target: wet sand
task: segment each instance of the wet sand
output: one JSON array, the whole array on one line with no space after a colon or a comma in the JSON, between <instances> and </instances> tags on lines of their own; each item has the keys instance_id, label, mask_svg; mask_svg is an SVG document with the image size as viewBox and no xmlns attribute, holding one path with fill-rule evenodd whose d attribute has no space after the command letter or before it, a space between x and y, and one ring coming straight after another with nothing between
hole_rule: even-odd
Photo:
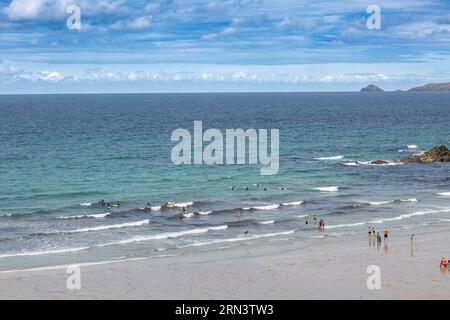
<instances>
[{"instance_id":1,"label":"wet sand","mask_svg":"<svg viewBox=\"0 0 450 320\"><path fill-rule=\"evenodd\" d=\"M81 266L81 290L68 290L66 286L68 275L65 267L46 270L0 272L0 299L7 299L450 299L450 271L441 272L438 266L442 256L450 257L450 230L442 227L433 228L428 227L423 229L393 230L387 246L370 247L366 233L341 238L329 237L296 242L276 241L264 246L251 247L245 246L208 252L201 252L180 256L153 258ZM381 271L381 290L368 290L366 282L369 276L366 272L369 265L378 265ZM414 247L411 251L410 233L415 233Z\"/></svg>"}]
</instances>

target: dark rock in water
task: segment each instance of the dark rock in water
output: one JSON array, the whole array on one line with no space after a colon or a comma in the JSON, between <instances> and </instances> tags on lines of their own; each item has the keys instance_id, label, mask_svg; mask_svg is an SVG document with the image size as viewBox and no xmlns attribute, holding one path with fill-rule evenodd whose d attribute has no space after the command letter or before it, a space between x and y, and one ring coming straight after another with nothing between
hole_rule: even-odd
<instances>
[{"instance_id":1,"label":"dark rock in water","mask_svg":"<svg viewBox=\"0 0 450 320\"><path fill-rule=\"evenodd\" d=\"M415 156L406 157L402 159L401 158L401 162L406 163L421 163L428 164L426 163L445 162L450 162L450 150L445 146L438 146L440 147L435 147L421 155Z\"/></svg>"},{"instance_id":2,"label":"dark rock in water","mask_svg":"<svg viewBox=\"0 0 450 320\"><path fill-rule=\"evenodd\" d=\"M420 92L439 91L450 91L450 83L431 83L433 84L428 84L421 86L413 88L407 91L414 92Z\"/></svg>"},{"instance_id":3,"label":"dark rock in water","mask_svg":"<svg viewBox=\"0 0 450 320\"><path fill-rule=\"evenodd\" d=\"M368 85L368 86L361 89L360 92L384 92L384 90L383 90L377 86L372 84Z\"/></svg>"},{"instance_id":4,"label":"dark rock in water","mask_svg":"<svg viewBox=\"0 0 450 320\"><path fill-rule=\"evenodd\" d=\"M376 161L371 161L370 164L379 165L387 164L390 162L383 160L374 160Z\"/></svg>"}]
</instances>

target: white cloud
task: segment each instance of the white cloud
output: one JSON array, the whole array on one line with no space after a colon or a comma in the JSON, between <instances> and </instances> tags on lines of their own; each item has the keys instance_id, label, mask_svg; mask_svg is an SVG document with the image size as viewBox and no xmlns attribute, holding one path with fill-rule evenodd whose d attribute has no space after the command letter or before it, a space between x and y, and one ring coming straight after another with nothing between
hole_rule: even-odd
<instances>
[{"instance_id":1,"label":"white cloud","mask_svg":"<svg viewBox=\"0 0 450 320\"><path fill-rule=\"evenodd\" d=\"M435 39L439 41L450 41L450 24L440 24L429 21L425 21L427 22L412 23L400 25L391 29L392 33L396 36L400 37L413 39L426 38L431 38Z\"/></svg>"},{"instance_id":2,"label":"white cloud","mask_svg":"<svg viewBox=\"0 0 450 320\"><path fill-rule=\"evenodd\" d=\"M143 30L148 29L151 27L152 23L152 16L143 16L132 19L126 20L121 20L117 21L109 27L113 30L122 30L126 29L131 30Z\"/></svg>"},{"instance_id":3,"label":"white cloud","mask_svg":"<svg viewBox=\"0 0 450 320\"><path fill-rule=\"evenodd\" d=\"M157 12L160 8L160 4L155 2L149 2L145 7L145 12L148 13L153 13Z\"/></svg>"},{"instance_id":4,"label":"white cloud","mask_svg":"<svg viewBox=\"0 0 450 320\"><path fill-rule=\"evenodd\" d=\"M234 27L230 26L224 29L219 33L212 33L204 35L201 38L204 40L212 40L223 37L231 35L236 33L237 31L238 30Z\"/></svg>"},{"instance_id":5,"label":"white cloud","mask_svg":"<svg viewBox=\"0 0 450 320\"><path fill-rule=\"evenodd\" d=\"M151 22L152 18L151 16L141 16L143 17L138 17L132 20L127 22L127 28L129 29L136 30L140 30L147 29L151 26Z\"/></svg>"},{"instance_id":6,"label":"white cloud","mask_svg":"<svg viewBox=\"0 0 450 320\"><path fill-rule=\"evenodd\" d=\"M39 80L50 82L56 82L64 79L64 78L61 73L60 73L56 71L52 72L44 71L39 74Z\"/></svg>"},{"instance_id":7,"label":"white cloud","mask_svg":"<svg viewBox=\"0 0 450 320\"><path fill-rule=\"evenodd\" d=\"M27 0L13 0L8 7L4 8L4 12L10 20L16 21L17 20L23 20L36 19L40 14L47 2L47 0L35 0L31 1Z\"/></svg>"},{"instance_id":8,"label":"white cloud","mask_svg":"<svg viewBox=\"0 0 450 320\"><path fill-rule=\"evenodd\" d=\"M395 79L391 76L379 73L380 74L352 74L350 73L348 74L326 75L319 80L322 82L328 83L343 82L349 82L347 83L356 82L362 82L362 83L370 81L387 81Z\"/></svg>"},{"instance_id":9,"label":"white cloud","mask_svg":"<svg viewBox=\"0 0 450 320\"><path fill-rule=\"evenodd\" d=\"M125 4L125 0L99 0L97 1L85 0L13 0L11 2L3 11L7 18L11 21L41 21L62 19L67 17L66 9L70 5L74 4L80 6L82 16L92 17L92 16L109 14L115 12Z\"/></svg>"},{"instance_id":10,"label":"white cloud","mask_svg":"<svg viewBox=\"0 0 450 320\"><path fill-rule=\"evenodd\" d=\"M60 72L56 71L22 71L17 69L13 69L8 73L13 76L8 80L16 80L35 81L54 82L58 82L64 80L65 78ZM7 74L3 69L2 73Z\"/></svg>"}]
</instances>

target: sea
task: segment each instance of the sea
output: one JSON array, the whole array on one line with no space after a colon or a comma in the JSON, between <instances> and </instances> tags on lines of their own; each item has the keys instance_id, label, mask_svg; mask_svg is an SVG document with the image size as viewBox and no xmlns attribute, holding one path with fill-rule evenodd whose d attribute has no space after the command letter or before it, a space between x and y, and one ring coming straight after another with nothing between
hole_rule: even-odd
<instances>
[{"instance_id":1,"label":"sea","mask_svg":"<svg viewBox=\"0 0 450 320\"><path fill-rule=\"evenodd\" d=\"M258 247L304 241L315 242L357 234L366 237L368 228L395 230L421 228L450 228L450 163L422 164L401 164L401 157L419 154L435 146L450 144L450 93L386 93L249 93L6 95L0 95L0 271L18 270L149 257L155 258L238 248L254 249ZM279 129L279 172L273 175L261 175L260 164L177 165L172 162L171 153L176 143L171 140L172 132L180 127L193 132L194 121L202 121L203 129ZM318 231L319 220L325 221L325 231ZM388 163L373 165L372 160L384 160Z\"/></svg>"}]
</instances>

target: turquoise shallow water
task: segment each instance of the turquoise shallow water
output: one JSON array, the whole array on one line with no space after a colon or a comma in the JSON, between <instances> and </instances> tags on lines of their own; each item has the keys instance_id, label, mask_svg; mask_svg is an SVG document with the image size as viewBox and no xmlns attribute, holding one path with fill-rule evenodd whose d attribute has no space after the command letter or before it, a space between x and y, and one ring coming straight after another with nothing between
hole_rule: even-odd
<instances>
[{"instance_id":1,"label":"turquoise shallow water","mask_svg":"<svg viewBox=\"0 0 450 320\"><path fill-rule=\"evenodd\" d=\"M399 158L450 142L450 94L446 93L280 93L250 94L37 95L0 97L0 266L1 270L129 257L184 253L239 245L252 246L285 239L305 240L323 236L339 237L350 233L365 232L370 224L380 228L408 228L420 225L446 226L450 221L450 197L444 195L450 191L450 164L418 165L398 165ZM259 166L250 165L194 166L176 166L170 160L171 149L175 144L170 141L172 130L184 127L192 132L194 120L202 120L204 129L259 128L280 130L280 172L275 176L261 176ZM186 219L181 220L180 208L156 208L171 200L186 204ZM312 215L325 220L327 227L325 234L318 233ZM121 207L108 209L97 203L102 199L121 202ZM378 159L391 160L391 166L370 166L366 162ZM336 192L314 189L339 186ZM153 208L144 209L148 201ZM307 226L304 215L309 215Z\"/></svg>"}]
</instances>

